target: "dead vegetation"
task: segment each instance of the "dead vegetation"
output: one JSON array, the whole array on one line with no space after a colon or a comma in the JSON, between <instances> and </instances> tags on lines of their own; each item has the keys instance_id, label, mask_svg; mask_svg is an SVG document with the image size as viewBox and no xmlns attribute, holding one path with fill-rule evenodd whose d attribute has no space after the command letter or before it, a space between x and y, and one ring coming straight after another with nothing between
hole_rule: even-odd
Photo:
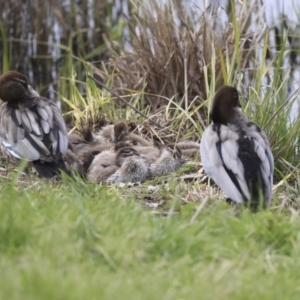
<instances>
[{"instance_id":1,"label":"dead vegetation","mask_svg":"<svg viewBox=\"0 0 300 300\"><path fill-rule=\"evenodd\" d=\"M158 0L154 0L143 4L139 1L136 8L127 24L130 30L130 46L119 53L112 51L112 55L105 67L95 73L106 82L113 82L113 86L120 92L132 90L138 91L143 90L148 93L145 97L145 103L154 112L168 104L167 99L174 97L175 103L181 103L183 107L187 109L192 100L194 106L199 105L207 96L209 86L220 87L224 82L237 83L237 78L233 77L246 70L252 58L255 47L264 39L264 30L257 34L251 29L250 24L254 17L252 11L258 8L258 1L253 1L247 6L240 7L239 16L232 7L227 16L227 24L221 24L220 15L220 9L211 7L205 11L191 5L193 12L189 13L181 0L169 2L163 6ZM229 62L235 62L236 72L228 81L228 75L224 69ZM265 26L262 21L256 26Z\"/></svg>"}]
</instances>

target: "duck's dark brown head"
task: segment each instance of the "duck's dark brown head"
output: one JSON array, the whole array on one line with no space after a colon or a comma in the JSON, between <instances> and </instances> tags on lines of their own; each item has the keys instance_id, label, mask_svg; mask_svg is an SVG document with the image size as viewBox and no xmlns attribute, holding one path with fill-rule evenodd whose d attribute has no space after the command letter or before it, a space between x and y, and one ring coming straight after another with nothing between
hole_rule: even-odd
<instances>
[{"instance_id":1,"label":"duck's dark brown head","mask_svg":"<svg viewBox=\"0 0 300 300\"><path fill-rule=\"evenodd\" d=\"M124 122L120 122L116 124L115 123L114 130L114 136L112 141L113 143L117 143L124 140L127 136L129 134L129 130L127 124Z\"/></svg>"},{"instance_id":2,"label":"duck's dark brown head","mask_svg":"<svg viewBox=\"0 0 300 300\"><path fill-rule=\"evenodd\" d=\"M25 101L31 98L33 95L29 88L28 87L28 81L27 77L23 74L16 71L10 71L6 72L0 76L0 98L2 101L10 103L21 102Z\"/></svg>"},{"instance_id":3,"label":"duck's dark brown head","mask_svg":"<svg viewBox=\"0 0 300 300\"><path fill-rule=\"evenodd\" d=\"M239 95L237 89L233 87L229 86L222 86L217 92L214 98L212 108L210 115L211 118L214 124L226 124L231 121L233 120L236 110L236 108L240 107L239 99Z\"/></svg>"}]
</instances>

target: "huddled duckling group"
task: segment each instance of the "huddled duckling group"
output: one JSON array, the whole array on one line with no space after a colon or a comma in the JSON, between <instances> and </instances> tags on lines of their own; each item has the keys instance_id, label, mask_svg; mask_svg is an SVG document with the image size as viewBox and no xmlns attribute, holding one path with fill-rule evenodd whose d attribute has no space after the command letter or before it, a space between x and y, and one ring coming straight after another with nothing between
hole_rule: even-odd
<instances>
[{"instance_id":1,"label":"huddled duckling group","mask_svg":"<svg viewBox=\"0 0 300 300\"><path fill-rule=\"evenodd\" d=\"M107 125L97 133L92 132L89 128L84 128L81 136L72 134L68 136L66 126L60 111L56 105L48 99L39 95L29 84L26 76L16 71L8 71L0 76L0 98L4 103L0 108L0 135L1 145L8 154L16 158L31 161L36 170L41 177L51 178L57 175L62 171L71 175L74 171L94 182L112 183L145 181L149 178L168 174L176 170L181 166L183 159L193 157L199 150L199 144L191 141L180 142L175 145L166 145L159 149L151 142L134 133L130 133L126 122L120 122L114 125ZM266 207L271 203L274 166L274 161L268 140L262 129L250 121L241 113L238 93L235 87L223 86L215 95L210 115L212 122L205 130L201 140L200 150L202 163L205 171L224 192L234 201L240 203L250 202L251 207L257 208L260 202Z\"/></svg>"},{"instance_id":2,"label":"huddled duckling group","mask_svg":"<svg viewBox=\"0 0 300 300\"><path fill-rule=\"evenodd\" d=\"M82 163L83 169L89 181L100 183L142 182L152 177L166 175L177 170L182 165L183 161L182 151L189 151L188 155L186 154L185 158L189 155L197 153L199 148L199 144L191 141L178 143L177 145L170 144L162 147L160 149L151 142L136 134L129 132L128 125L122 121L112 125L108 125L104 127L98 132L94 134L89 128L83 128L82 137L73 134L69 136L69 142L70 146L76 154L78 158Z\"/></svg>"}]
</instances>

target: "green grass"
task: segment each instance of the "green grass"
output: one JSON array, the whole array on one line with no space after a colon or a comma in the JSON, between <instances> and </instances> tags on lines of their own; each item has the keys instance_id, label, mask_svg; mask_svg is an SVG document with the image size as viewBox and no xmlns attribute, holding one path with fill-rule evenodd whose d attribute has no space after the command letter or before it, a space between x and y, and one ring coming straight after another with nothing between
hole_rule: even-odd
<instances>
[{"instance_id":1,"label":"green grass","mask_svg":"<svg viewBox=\"0 0 300 300\"><path fill-rule=\"evenodd\" d=\"M299 236L300 224L298 213L274 209L253 214L244 209L237 211L221 201L210 201L192 222L199 201L185 206L165 218L144 207L144 203L129 197L123 198L117 188L86 184L79 180L75 182L65 179L61 184L44 182L27 188L14 188L14 181L6 181L0 188L0 275L0 299L183 299L298 299L300 290L298 283L300 272L300 240Z\"/></svg>"}]
</instances>

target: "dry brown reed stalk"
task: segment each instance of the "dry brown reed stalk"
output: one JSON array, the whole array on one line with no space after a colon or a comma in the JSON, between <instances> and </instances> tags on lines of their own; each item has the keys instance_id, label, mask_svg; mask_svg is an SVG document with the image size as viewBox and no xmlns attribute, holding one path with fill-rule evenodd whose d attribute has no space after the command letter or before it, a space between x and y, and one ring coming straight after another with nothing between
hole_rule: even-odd
<instances>
[{"instance_id":1,"label":"dry brown reed stalk","mask_svg":"<svg viewBox=\"0 0 300 300\"><path fill-rule=\"evenodd\" d=\"M104 82L112 80L115 88L121 91L125 89L142 90L146 84L145 91L153 95L160 95L169 98L175 96L176 103L180 102L187 92L185 100L182 105L186 108L191 100L198 97L193 105L197 105L207 98L206 79L210 85L216 78L216 86L223 84L225 80L221 68L221 62L218 53L222 53L224 59L228 61L236 60L236 68L246 68L254 49L258 43L257 36L261 40L264 36L254 35L249 26L253 6L258 4L255 0L235 18L235 14L230 22L224 26L218 25L218 10L213 9L201 13L198 8L194 8L193 16L187 13L182 0L170 1L163 6L159 0L151 0L144 4L140 0L136 6L136 10L127 22L130 32L130 39L131 48L122 50L119 54L114 53L105 68L99 72ZM155 111L168 102L154 96L146 96L147 104Z\"/></svg>"}]
</instances>

